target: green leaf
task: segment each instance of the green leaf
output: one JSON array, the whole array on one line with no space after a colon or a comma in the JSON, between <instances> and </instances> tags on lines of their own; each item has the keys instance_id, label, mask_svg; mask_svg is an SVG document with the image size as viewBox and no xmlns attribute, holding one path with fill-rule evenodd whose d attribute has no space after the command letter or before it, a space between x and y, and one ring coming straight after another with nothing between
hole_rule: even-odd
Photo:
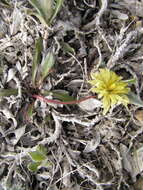
<instances>
[{"instance_id":1,"label":"green leaf","mask_svg":"<svg viewBox=\"0 0 143 190\"><path fill-rule=\"evenodd\" d=\"M136 79L134 78L128 80L124 80L125 83L128 83L128 85L131 85L136 83Z\"/></svg>"},{"instance_id":2,"label":"green leaf","mask_svg":"<svg viewBox=\"0 0 143 190\"><path fill-rule=\"evenodd\" d=\"M54 12L49 22L50 24L56 16L62 6L62 5L64 1L65 0L56 0L56 4L55 7Z\"/></svg>"},{"instance_id":3,"label":"green leaf","mask_svg":"<svg viewBox=\"0 0 143 190\"><path fill-rule=\"evenodd\" d=\"M53 8L54 0L41 0L41 7L43 11L46 22L48 23L49 19L50 19L52 14L53 14Z\"/></svg>"},{"instance_id":4,"label":"green leaf","mask_svg":"<svg viewBox=\"0 0 143 190\"><path fill-rule=\"evenodd\" d=\"M26 113L28 117L28 118L32 117L33 114L34 104L33 104L29 105L29 106Z\"/></svg>"},{"instance_id":5,"label":"green leaf","mask_svg":"<svg viewBox=\"0 0 143 190\"><path fill-rule=\"evenodd\" d=\"M6 5L9 5L10 1L8 0L1 0L1 4L2 3Z\"/></svg>"},{"instance_id":6,"label":"green leaf","mask_svg":"<svg viewBox=\"0 0 143 190\"><path fill-rule=\"evenodd\" d=\"M35 49L35 53L32 66L32 80L33 86L37 85L35 84L36 80L36 76L38 68L39 63L40 65L41 57L41 53L43 49L42 42L42 38L38 38L40 39L36 40L35 47L36 51Z\"/></svg>"},{"instance_id":7,"label":"green leaf","mask_svg":"<svg viewBox=\"0 0 143 190\"><path fill-rule=\"evenodd\" d=\"M32 162L28 164L28 168L31 172L35 172L39 169L38 168L41 164L41 162Z\"/></svg>"},{"instance_id":8,"label":"green leaf","mask_svg":"<svg viewBox=\"0 0 143 190\"><path fill-rule=\"evenodd\" d=\"M60 91L56 90L58 91L54 90L56 91L52 91L54 97L58 99L66 102L67 100L67 102L69 101L73 101L76 100L65 91Z\"/></svg>"},{"instance_id":9,"label":"green leaf","mask_svg":"<svg viewBox=\"0 0 143 190\"><path fill-rule=\"evenodd\" d=\"M41 22L48 25L48 24L52 24L51 23L56 16L60 9L64 1L65 0L56 0L56 2L53 0L29 0L29 1L31 4L36 10L38 14L32 13L36 16L37 16L40 21Z\"/></svg>"},{"instance_id":10,"label":"green leaf","mask_svg":"<svg viewBox=\"0 0 143 190\"><path fill-rule=\"evenodd\" d=\"M49 51L45 58L45 60L44 58L41 64L41 74L40 83L42 83L45 78L45 76L46 78L49 73L55 62L55 58L52 52L50 51Z\"/></svg>"},{"instance_id":11,"label":"green leaf","mask_svg":"<svg viewBox=\"0 0 143 190\"><path fill-rule=\"evenodd\" d=\"M3 69L4 68L0 67L0 75L3 74Z\"/></svg>"},{"instance_id":12,"label":"green leaf","mask_svg":"<svg viewBox=\"0 0 143 190\"><path fill-rule=\"evenodd\" d=\"M51 94L54 98L61 100L65 102L68 101L66 102L70 101L74 101L75 99L71 96L69 95L67 91L63 90L58 90L48 91L44 90L42 93L42 95L46 96Z\"/></svg>"},{"instance_id":13,"label":"green leaf","mask_svg":"<svg viewBox=\"0 0 143 190\"><path fill-rule=\"evenodd\" d=\"M17 95L18 94L18 90L16 89L0 89L0 97L10 96L13 95Z\"/></svg>"},{"instance_id":14,"label":"green leaf","mask_svg":"<svg viewBox=\"0 0 143 190\"><path fill-rule=\"evenodd\" d=\"M29 0L30 3L36 10L41 16L45 16L44 15L41 5L41 1L39 0Z\"/></svg>"},{"instance_id":15,"label":"green leaf","mask_svg":"<svg viewBox=\"0 0 143 190\"><path fill-rule=\"evenodd\" d=\"M37 146L36 150L40 152L41 153L46 156L47 152L47 148L40 144L40 145Z\"/></svg>"},{"instance_id":16,"label":"green leaf","mask_svg":"<svg viewBox=\"0 0 143 190\"><path fill-rule=\"evenodd\" d=\"M62 42L60 43L63 48L64 52L67 53L75 54L75 52L74 48L71 47L68 43Z\"/></svg>"},{"instance_id":17,"label":"green leaf","mask_svg":"<svg viewBox=\"0 0 143 190\"><path fill-rule=\"evenodd\" d=\"M37 13L33 12L33 14L30 14L36 16L40 21L43 25L47 25L46 21L42 16Z\"/></svg>"},{"instance_id":18,"label":"green leaf","mask_svg":"<svg viewBox=\"0 0 143 190\"><path fill-rule=\"evenodd\" d=\"M32 151L34 152L29 152L29 154L33 161L38 162L40 162L46 159L47 158L45 154L44 154L39 151Z\"/></svg>"},{"instance_id":19,"label":"green leaf","mask_svg":"<svg viewBox=\"0 0 143 190\"><path fill-rule=\"evenodd\" d=\"M143 106L143 102L137 95L132 92L129 92L128 96L130 103L135 104L133 105Z\"/></svg>"},{"instance_id":20,"label":"green leaf","mask_svg":"<svg viewBox=\"0 0 143 190\"><path fill-rule=\"evenodd\" d=\"M53 13L53 5L54 1L52 0L29 0L29 1L32 5L37 11L39 15L39 17L36 13L35 15L41 20L39 21L43 21L47 24L49 24L49 21Z\"/></svg>"}]
</instances>

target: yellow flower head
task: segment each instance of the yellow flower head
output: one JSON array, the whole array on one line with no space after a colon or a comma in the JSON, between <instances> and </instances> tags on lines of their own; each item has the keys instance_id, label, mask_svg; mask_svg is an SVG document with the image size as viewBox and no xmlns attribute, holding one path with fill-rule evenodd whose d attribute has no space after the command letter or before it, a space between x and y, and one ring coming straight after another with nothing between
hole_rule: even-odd
<instances>
[{"instance_id":1,"label":"yellow flower head","mask_svg":"<svg viewBox=\"0 0 143 190\"><path fill-rule=\"evenodd\" d=\"M100 69L100 71L95 73L92 73L91 76L92 80L88 81L93 87L92 86L91 91L96 93L98 94L98 98L102 98L103 107L104 109L103 114L106 114L110 108L111 107L116 104L120 104L121 103L125 105L126 107L129 102L128 96L127 95L130 90L127 86L128 86L128 83L122 80L122 77L117 75L115 72L111 71L108 69Z\"/></svg>"}]
</instances>

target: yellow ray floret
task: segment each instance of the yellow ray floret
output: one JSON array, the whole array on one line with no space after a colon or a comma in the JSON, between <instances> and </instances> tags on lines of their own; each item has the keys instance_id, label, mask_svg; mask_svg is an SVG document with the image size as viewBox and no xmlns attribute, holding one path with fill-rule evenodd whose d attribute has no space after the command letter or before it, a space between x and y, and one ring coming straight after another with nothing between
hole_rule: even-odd
<instances>
[{"instance_id":1,"label":"yellow ray floret","mask_svg":"<svg viewBox=\"0 0 143 190\"><path fill-rule=\"evenodd\" d=\"M129 100L127 94L128 94L130 90L127 86L128 86L128 83L122 80L122 77L117 75L115 72L111 71L108 69L100 69L99 72L93 73L91 75L92 80L88 81L93 87L92 86L91 91L96 93L98 94L98 98L102 98L103 107L104 109L103 113L106 114L111 107L116 104L120 104L121 103L126 106L129 102Z\"/></svg>"}]
</instances>

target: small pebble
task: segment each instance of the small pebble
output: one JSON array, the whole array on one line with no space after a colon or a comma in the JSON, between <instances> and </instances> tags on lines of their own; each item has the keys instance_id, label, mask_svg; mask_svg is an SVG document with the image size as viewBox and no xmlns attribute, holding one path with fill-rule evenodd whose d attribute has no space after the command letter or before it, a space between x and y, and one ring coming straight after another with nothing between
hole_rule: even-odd
<instances>
[{"instance_id":1,"label":"small pebble","mask_svg":"<svg viewBox=\"0 0 143 190\"><path fill-rule=\"evenodd\" d=\"M143 124L143 110L139 110L135 112L135 117L139 122Z\"/></svg>"}]
</instances>

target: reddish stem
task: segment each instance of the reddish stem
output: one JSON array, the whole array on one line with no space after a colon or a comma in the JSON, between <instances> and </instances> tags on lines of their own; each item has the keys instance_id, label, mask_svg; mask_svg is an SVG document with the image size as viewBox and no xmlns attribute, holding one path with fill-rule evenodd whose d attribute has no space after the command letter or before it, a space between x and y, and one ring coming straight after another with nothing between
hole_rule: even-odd
<instances>
[{"instance_id":1,"label":"reddish stem","mask_svg":"<svg viewBox=\"0 0 143 190\"><path fill-rule=\"evenodd\" d=\"M45 102L48 103L60 104L64 105L71 104L77 104L91 98L95 98L97 96L90 96L83 98L79 100L75 100L66 102L56 100L48 99L40 95L33 95L32 97Z\"/></svg>"}]
</instances>

